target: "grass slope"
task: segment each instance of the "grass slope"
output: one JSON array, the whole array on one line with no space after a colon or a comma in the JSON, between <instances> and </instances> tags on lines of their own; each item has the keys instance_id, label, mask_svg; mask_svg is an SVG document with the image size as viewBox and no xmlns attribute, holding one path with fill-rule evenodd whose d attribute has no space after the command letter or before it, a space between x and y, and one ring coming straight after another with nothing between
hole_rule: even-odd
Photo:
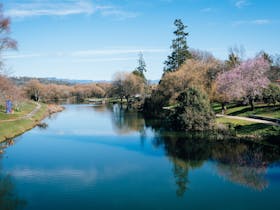
<instances>
[{"instance_id":1,"label":"grass slope","mask_svg":"<svg viewBox=\"0 0 280 210\"><path fill-rule=\"evenodd\" d=\"M30 119L19 119L20 118L31 112L36 106L36 104L32 102L26 102L22 107L21 111L19 111L15 113L10 115L6 115L4 112L0 113L0 141L1 142L19 135L28 130L32 129L41 120L46 116L48 111L47 106L46 104L41 104L41 107L39 111ZM16 121L1 121L2 120L8 120L6 119L12 119Z\"/></svg>"},{"instance_id":2,"label":"grass slope","mask_svg":"<svg viewBox=\"0 0 280 210\"><path fill-rule=\"evenodd\" d=\"M273 136L280 136L280 127L258 123L251 122L242 120L230 119L221 117L216 119L217 123L225 124L235 129L237 136L242 137L256 137L261 138ZM280 119L280 105L274 106L270 106L262 104L257 104L254 110L252 112L250 106L236 106L233 104L229 104L227 107L227 115L247 117L254 115L259 116ZM212 106L215 113L221 113L221 105L215 102Z\"/></svg>"},{"instance_id":3,"label":"grass slope","mask_svg":"<svg viewBox=\"0 0 280 210\"><path fill-rule=\"evenodd\" d=\"M228 125L230 128L235 129L235 130L237 137L244 137L263 138L268 137L279 136L280 134L280 127L264 124L251 122L249 121L242 120L230 119L221 117L216 119L216 122Z\"/></svg>"},{"instance_id":4,"label":"grass slope","mask_svg":"<svg viewBox=\"0 0 280 210\"><path fill-rule=\"evenodd\" d=\"M226 114L228 115L237 116L241 116L246 117L254 115L266 117L275 118L280 119L280 105L272 106L273 105L257 104L254 110L252 112L250 106L235 106L232 104L231 104L227 106L227 109ZM215 102L212 106L216 114L217 113L221 113L222 111L220 104L216 103Z\"/></svg>"}]
</instances>

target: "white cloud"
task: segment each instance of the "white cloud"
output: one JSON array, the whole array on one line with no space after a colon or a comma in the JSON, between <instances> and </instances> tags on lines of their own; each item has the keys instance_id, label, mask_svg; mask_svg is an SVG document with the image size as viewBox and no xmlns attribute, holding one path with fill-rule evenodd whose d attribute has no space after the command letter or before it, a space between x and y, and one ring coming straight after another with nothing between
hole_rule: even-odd
<instances>
[{"instance_id":1,"label":"white cloud","mask_svg":"<svg viewBox=\"0 0 280 210\"><path fill-rule=\"evenodd\" d=\"M199 11L204 12L205 12L205 13L214 11L213 8L207 7L208 8L204 8Z\"/></svg>"},{"instance_id":2,"label":"white cloud","mask_svg":"<svg viewBox=\"0 0 280 210\"><path fill-rule=\"evenodd\" d=\"M168 52L168 50L164 49L142 49L138 48L140 49L115 49L97 50L91 50L77 51L72 53L72 56L81 57L93 56L98 55L112 55L129 54L138 54L139 52L148 53L157 53Z\"/></svg>"},{"instance_id":3,"label":"white cloud","mask_svg":"<svg viewBox=\"0 0 280 210\"><path fill-rule=\"evenodd\" d=\"M138 13L126 11L118 7L111 5L101 5L95 4L91 1L87 0L71 0L67 1L57 1L56 3L52 3L48 1L31 1L27 3L18 3L10 4L10 8L4 13L8 16L15 18L22 18L40 16L63 16L83 14L87 15L91 15L95 13L99 13L103 16L110 16L119 19L135 18L139 15Z\"/></svg>"},{"instance_id":4,"label":"white cloud","mask_svg":"<svg viewBox=\"0 0 280 210\"><path fill-rule=\"evenodd\" d=\"M244 7L248 6L251 4L246 0L240 0L235 2L235 6L240 9Z\"/></svg>"},{"instance_id":5,"label":"white cloud","mask_svg":"<svg viewBox=\"0 0 280 210\"><path fill-rule=\"evenodd\" d=\"M94 13L96 9L92 3L87 1L74 1L64 2L52 3L44 1L43 2L39 2L35 1L37 2L24 3L20 3L12 4L10 9L6 12L6 16L7 15L14 18L21 18L37 16L63 16L79 14L85 14L89 15Z\"/></svg>"},{"instance_id":6,"label":"white cloud","mask_svg":"<svg viewBox=\"0 0 280 210\"><path fill-rule=\"evenodd\" d=\"M42 57L42 54L36 53L32 53L34 54L18 54L4 55L4 58L7 59L11 59L26 58L31 58L38 57Z\"/></svg>"},{"instance_id":7,"label":"white cloud","mask_svg":"<svg viewBox=\"0 0 280 210\"><path fill-rule=\"evenodd\" d=\"M257 19L255 20L242 20L233 22L233 26L246 25L266 25L271 23L271 20L265 19Z\"/></svg>"},{"instance_id":8,"label":"white cloud","mask_svg":"<svg viewBox=\"0 0 280 210\"><path fill-rule=\"evenodd\" d=\"M252 21L253 24L260 25L270 24L272 22L270 20L264 19L260 19Z\"/></svg>"},{"instance_id":9,"label":"white cloud","mask_svg":"<svg viewBox=\"0 0 280 210\"><path fill-rule=\"evenodd\" d=\"M106 9L101 11L101 14L104 16L114 16L118 18L120 20L131 18L135 18L135 17L139 16L139 14L134 12L127 12L122 10L116 9L118 8L115 8L111 9Z\"/></svg>"},{"instance_id":10,"label":"white cloud","mask_svg":"<svg viewBox=\"0 0 280 210\"><path fill-rule=\"evenodd\" d=\"M138 58L136 57L132 57L134 58L128 57L113 58L115 57L111 58L97 58L99 59L93 58L81 58L73 60L71 60L75 63L88 63L105 62L111 62L126 61L135 60ZM97 134L100 135L100 133ZM92 135L92 132L91 133ZM96 135L96 132L95 133Z\"/></svg>"},{"instance_id":11,"label":"white cloud","mask_svg":"<svg viewBox=\"0 0 280 210\"><path fill-rule=\"evenodd\" d=\"M40 57L51 57L55 58L60 57L68 57L81 59L83 59L79 61L115 61L132 60L132 58L130 57L117 57L115 56L124 55L130 55L137 56L139 52L146 53L165 53L170 51L168 49L152 48L135 48L133 49L115 49L89 50L85 50L68 52L58 51L60 52L44 53L23 53L17 52L10 54L2 55L6 59L22 59ZM102 55L102 58L97 57ZM103 57L106 56L106 58ZM110 57L113 56L115 57Z\"/></svg>"}]
</instances>

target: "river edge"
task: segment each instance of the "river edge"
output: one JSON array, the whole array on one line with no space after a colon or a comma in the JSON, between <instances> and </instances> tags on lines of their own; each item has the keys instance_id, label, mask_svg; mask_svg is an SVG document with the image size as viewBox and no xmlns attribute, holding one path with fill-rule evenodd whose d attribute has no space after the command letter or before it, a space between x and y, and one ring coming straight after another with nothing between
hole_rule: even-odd
<instances>
[{"instance_id":1,"label":"river edge","mask_svg":"<svg viewBox=\"0 0 280 210\"><path fill-rule=\"evenodd\" d=\"M42 102L40 109L31 117L27 119L19 119L14 121L8 122L3 122L0 126L0 143L4 142L10 139L12 139L32 129L38 125L39 125L42 120L51 115L55 113L63 111L66 108L62 106L54 104L43 104ZM1 130L5 130L3 131L1 133Z\"/></svg>"},{"instance_id":2,"label":"river edge","mask_svg":"<svg viewBox=\"0 0 280 210\"><path fill-rule=\"evenodd\" d=\"M41 103L41 107L35 115L28 119L19 119L15 121L11 122L6 122L0 125L0 143L4 142L10 139L12 139L32 129L40 124L42 120L51 115L55 113L63 111L65 107L55 104L49 104ZM275 141L266 141L269 139L277 138L277 135L275 135L275 131L271 132L274 126L270 125L264 125L264 128L257 128L257 131L260 130L263 132L256 132L256 130L253 131L250 129L245 128L247 125L232 124L232 122L219 122L225 126L232 125L229 127L235 128L230 132L230 130L226 131L232 135L227 134L230 139L237 141L243 140L250 141L258 143L262 142L263 143L275 143ZM242 135L238 131L239 129L243 129ZM5 127L4 134L3 133L3 127ZM218 135L223 136L223 132ZM257 126L263 124L256 124ZM226 137L222 137L223 138L227 139ZM91 104L90 102L86 104Z\"/></svg>"}]
</instances>

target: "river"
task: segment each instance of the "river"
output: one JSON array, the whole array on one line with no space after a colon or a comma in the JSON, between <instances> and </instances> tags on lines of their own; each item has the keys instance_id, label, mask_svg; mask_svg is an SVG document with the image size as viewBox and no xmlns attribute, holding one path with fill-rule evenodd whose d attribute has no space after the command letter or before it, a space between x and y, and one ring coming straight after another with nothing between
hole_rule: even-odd
<instances>
[{"instance_id":1,"label":"river","mask_svg":"<svg viewBox=\"0 0 280 210\"><path fill-rule=\"evenodd\" d=\"M168 210L193 209L213 210L246 209L279 209L280 181L280 158L279 147L248 142L222 141L209 141L199 138L188 138L181 134L171 132L167 132L144 119L140 114L122 109L117 104L112 107L89 105L66 105L66 109L62 112L54 115L43 121L49 126L35 128L16 138L1 145L0 166L0 210L7 210L23 209L28 210L82 210L105 209L135 210L139 209Z\"/></svg>"}]
</instances>

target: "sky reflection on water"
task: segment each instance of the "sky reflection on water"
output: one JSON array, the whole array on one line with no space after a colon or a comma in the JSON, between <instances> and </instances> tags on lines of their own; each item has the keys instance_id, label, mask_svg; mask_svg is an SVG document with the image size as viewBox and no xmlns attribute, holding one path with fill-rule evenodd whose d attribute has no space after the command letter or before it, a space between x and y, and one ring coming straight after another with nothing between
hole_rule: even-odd
<instances>
[{"instance_id":1,"label":"sky reflection on water","mask_svg":"<svg viewBox=\"0 0 280 210\"><path fill-rule=\"evenodd\" d=\"M48 125L45 129L36 128L15 139L15 144L2 143L3 153L1 157L0 180L0 209L10 210L19 209L92 209L239 209L277 209L280 186L280 151L278 146L270 146L248 142L218 141L208 141L204 139L192 139L179 134L165 131L144 118L139 114L114 107L83 105L67 105L66 110L53 116L45 121Z\"/></svg>"}]
</instances>

